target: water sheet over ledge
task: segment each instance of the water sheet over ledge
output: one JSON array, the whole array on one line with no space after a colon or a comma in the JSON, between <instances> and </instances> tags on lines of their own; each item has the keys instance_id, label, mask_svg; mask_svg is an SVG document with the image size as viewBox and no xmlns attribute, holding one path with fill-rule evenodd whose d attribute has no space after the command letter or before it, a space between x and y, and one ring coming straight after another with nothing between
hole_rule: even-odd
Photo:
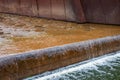
<instances>
[{"instance_id":1,"label":"water sheet over ledge","mask_svg":"<svg viewBox=\"0 0 120 80\"><path fill-rule=\"evenodd\" d=\"M81 62L71 65L70 65L66 67L61 68L53 71L49 71L42 74L36 75L35 76L24 79L25 80L97 80L95 79L100 80L119 80L120 78L119 73L120 75L120 70L119 72L120 66L120 51L116 51L118 52L115 52L102 56L95 58L85 61Z\"/></svg>"},{"instance_id":2,"label":"water sheet over ledge","mask_svg":"<svg viewBox=\"0 0 120 80\"><path fill-rule=\"evenodd\" d=\"M4 56L0 57L0 73L3 73L1 74L0 75L0 79L3 80L16 80L24 78L30 76L47 71L55 69L69 65L75 63L86 60L99 56L103 55L107 53L114 52L120 50L120 35L116 36L114 36L97 39L91 40L75 43L65 45L61 46L57 46L55 47L38 50L24 53L13 55Z\"/></svg>"}]
</instances>

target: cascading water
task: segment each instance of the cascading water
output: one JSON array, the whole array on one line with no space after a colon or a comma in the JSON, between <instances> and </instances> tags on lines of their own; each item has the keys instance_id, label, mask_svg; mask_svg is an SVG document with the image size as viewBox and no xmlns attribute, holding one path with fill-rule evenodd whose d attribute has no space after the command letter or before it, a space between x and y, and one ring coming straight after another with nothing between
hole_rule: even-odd
<instances>
[{"instance_id":1,"label":"cascading water","mask_svg":"<svg viewBox=\"0 0 120 80\"><path fill-rule=\"evenodd\" d=\"M109 25L109 29L107 25L88 24L84 24L84 26L79 24L75 24L63 22L55 21L40 20L32 18L24 17L13 17L12 15L8 16L4 15L5 14L0 14L0 69L0 80L20 80L26 77L31 76L42 73L47 71L56 69L89 59L120 50L120 35L120 30L119 26L111 25ZM79 22L88 22L114 24L120 24L119 12L120 12L119 2L118 0L114 0L114 4L117 6L111 5L111 2L113 5L113 0L111 0L101 1L100 5L98 0L43 0L23 0L25 1L19 0L12 1L8 0L0 0L0 12L11 13L22 15L35 16L39 17L43 17L55 19ZM62 74L65 78L66 79L70 79L69 77L73 79L74 74L72 74L72 77L71 76ZM88 74L85 72L83 72L79 74ZM55 79L61 79L61 77L57 78L55 76ZM100 6L106 7L106 9L104 9ZM111 11L115 13L111 15ZM83 78L84 80L84 76L80 78L82 79ZM110 36L112 37L106 37L104 36ZM114 35L119 35L119 36L113 36ZM103 14L103 10L104 12L106 14ZM69 43L74 43L72 44L67 44ZM17 53L19 52L24 52L22 53ZM93 68L95 68L96 69L97 68L93 66ZM85 40L89 40L90 41L85 41ZM59 46L59 45L63 45L64 46ZM25 52L25 51L29 51L30 52ZM47 13L49 14L45 14L45 12ZM108 4L108 6L105 5ZM100 38L102 37L106 38ZM96 39L94 40L91 39ZM84 41L82 42L79 41ZM73 42L78 42L76 43ZM52 46L57 46L55 47ZM40 49L38 50L35 49ZM30 50L35 50L33 51ZM98 72L93 72L96 73Z\"/></svg>"},{"instance_id":2,"label":"cascading water","mask_svg":"<svg viewBox=\"0 0 120 80\"><path fill-rule=\"evenodd\" d=\"M120 36L118 35L119 36L114 36L108 37L92 40L85 41L76 43L69 44L61 46L58 46L50 48L46 48L44 49L27 52L21 54L9 55L0 57L0 73L3 73L1 74L0 75L0 80L15 80L22 79L26 77L41 73L51 70L57 69L61 67L68 66L68 65L76 63L82 61L97 57L97 56L101 56L108 53L114 52L120 50Z\"/></svg>"},{"instance_id":3,"label":"cascading water","mask_svg":"<svg viewBox=\"0 0 120 80\"><path fill-rule=\"evenodd\" d=\"M38 74L51 70L57 69L66 66L79 62L103 55L107 53L114 52L120 50L120 30L119 26L113 25L84 24L68 23L66 22L40 19L24 17L20 16L16 16L4 14L0 14L0 65L0 80L17 80L21 79ZM113 35L119 35L117 36L111 36ZM111 37L106 37L106 36L110 36ZM101 38L101 37L105 37L106 38ZM101 39L96 39L99 38ZM68 44L71 43L73 44ZM58 46L61 45L63 46ZM55 46L57 47L52 47ZM30 51L33 50L35 51ZM28 51L30 52L25 52Z\"/></svg>"},{"instance_id":4,"label":"cascading water","mask_svg":"<svg viewBox=\"0 0 120 80\"><path fill-rule=\"evenodd\" d=\"M120 51L118 51L116 52L102 56L102 57L95 58L82 62L72 65L71 65L67 67L62 68L54 71L48 72L32 77L31 77L23 80L120 80L120 75L119 77L120 71L119 72L120 66Z\"/></svg>"}]
</instances>

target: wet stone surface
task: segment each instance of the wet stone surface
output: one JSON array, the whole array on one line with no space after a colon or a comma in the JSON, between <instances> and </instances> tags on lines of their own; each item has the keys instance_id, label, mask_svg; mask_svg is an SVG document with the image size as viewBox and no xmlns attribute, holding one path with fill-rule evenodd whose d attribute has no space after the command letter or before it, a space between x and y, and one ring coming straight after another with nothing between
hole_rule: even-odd
<instances>
[{"instance_id":1,"label":"wet stone surface","mask_svg":"<svg viewBox=\"0 0 120 80\"><path fill-rule=\"evenodd\" d=\"M29 51L38 49L50 47L54 46L67 44L70 43L82 41L86 40L99 38L108 36L119 35L120 33L120 26L112 25L91 24L80 24L68 22L58 21L44 19L38 18L34 18L22 16L13 15L5 14L0 14L0 56L10 54L15 54L21 52Z\"/></svg>"}]
</instances>

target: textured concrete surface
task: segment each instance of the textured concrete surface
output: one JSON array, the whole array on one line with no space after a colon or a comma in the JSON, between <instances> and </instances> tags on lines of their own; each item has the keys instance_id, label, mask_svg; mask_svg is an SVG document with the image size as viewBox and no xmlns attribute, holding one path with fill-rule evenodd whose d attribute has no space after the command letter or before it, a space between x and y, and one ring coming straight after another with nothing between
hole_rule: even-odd
<instances>
[{"instance_id":1,"label":"textured concrete surface","mask_svg":"<svg viewBox=\"0 0 120 80\"><path fill-rule=\"evenodd\" d=\"M68 21L72 21L82 23L87 22L96 23L113 24L120 24L120 15L119 17L120 9L120 1L118 0L85 0L0 0L0 12L16 14L23 15L31 16L42 17L51 19L55 19Z\"/></svg>"}]
</instances>

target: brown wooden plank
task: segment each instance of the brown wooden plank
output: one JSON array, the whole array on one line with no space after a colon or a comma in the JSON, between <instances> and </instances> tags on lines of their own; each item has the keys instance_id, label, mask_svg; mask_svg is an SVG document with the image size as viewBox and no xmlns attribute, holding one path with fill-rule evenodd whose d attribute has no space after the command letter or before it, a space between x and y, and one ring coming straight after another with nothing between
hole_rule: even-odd
<instances>
[{"instance_id":1,"label":"brown wooden plank","mask_svg":"<svg viewBox=\"0 0 120 80\"><path fill-rule=\"evenodd\" d=\"M39 15L39 17L42 17L51 18L51 0L37 0L38 9Z\"/></svg>"},{"instance_id":2,"label":"brown wooden plank","mask_svg":"<svg viewBox=\"0 0 120 80\"><path fill-rule=\"evenodd\" d=\"M51 5L52 9L52 16L54 19L65 20L66 20L65 8L65 4L64 0L51 0L52 6Z\"/></svg>"},{"instance_id":3,"label":"brown wooden plank","mask_svg":"<svg viewBox=\"0 0 120 80\"><path fill-rule=\"evenodd\" d=\"M37 11L37 9L36 0L20 0L20 11L22 15L35 16L38 14Z\"/></svg>"},{"instance_id":4,"label":"brown wooden plank","mask_svg":"<svg viewBox=\"0 0 120 80\"><path fill-rule=\"evenodd\" d=\"M79 0L72 0L73 4L73 8L75 12L76 16L77 21L76 19L77 22L81 22L81 23L86 21L86 20L83 9L81 3L81 1Z\"/></svg>"},{"instance_id":5,"label":"brown wooden plank","mask_svg":"<svg viewBox=\"0 0 120 80\"><path fill-rule=\"evenodd\" d=\"M105 23L106 21L105 14L104 14L100 0L81 0L81 1L83 5L84 10L86 17L86 18L88 22L99 23Z\"/></svg>"},{"instance_id":6,"label":"brown wooden plank","mask_svg":"<svg viewBox=\"0 0 120 80\"><path fill-rule=\"evenodd\" d=\"M66 20L69 21L76 21L76 17L73 9L72 2L71 0L64 0L65 2L65 8Z\"/></svg>"},{"instance_id":7,"label":"brown wooden plank","mask_svg":"<svg viewBox=\"0 0 120 80\"><path fill-rule=\"evenodd\" d=\"M115 24L120 23L120 8L119 4L120 6L119 0L101 0L103 10L106 17L106 23L109 24Z\"/></svg>"}]
</instances>

